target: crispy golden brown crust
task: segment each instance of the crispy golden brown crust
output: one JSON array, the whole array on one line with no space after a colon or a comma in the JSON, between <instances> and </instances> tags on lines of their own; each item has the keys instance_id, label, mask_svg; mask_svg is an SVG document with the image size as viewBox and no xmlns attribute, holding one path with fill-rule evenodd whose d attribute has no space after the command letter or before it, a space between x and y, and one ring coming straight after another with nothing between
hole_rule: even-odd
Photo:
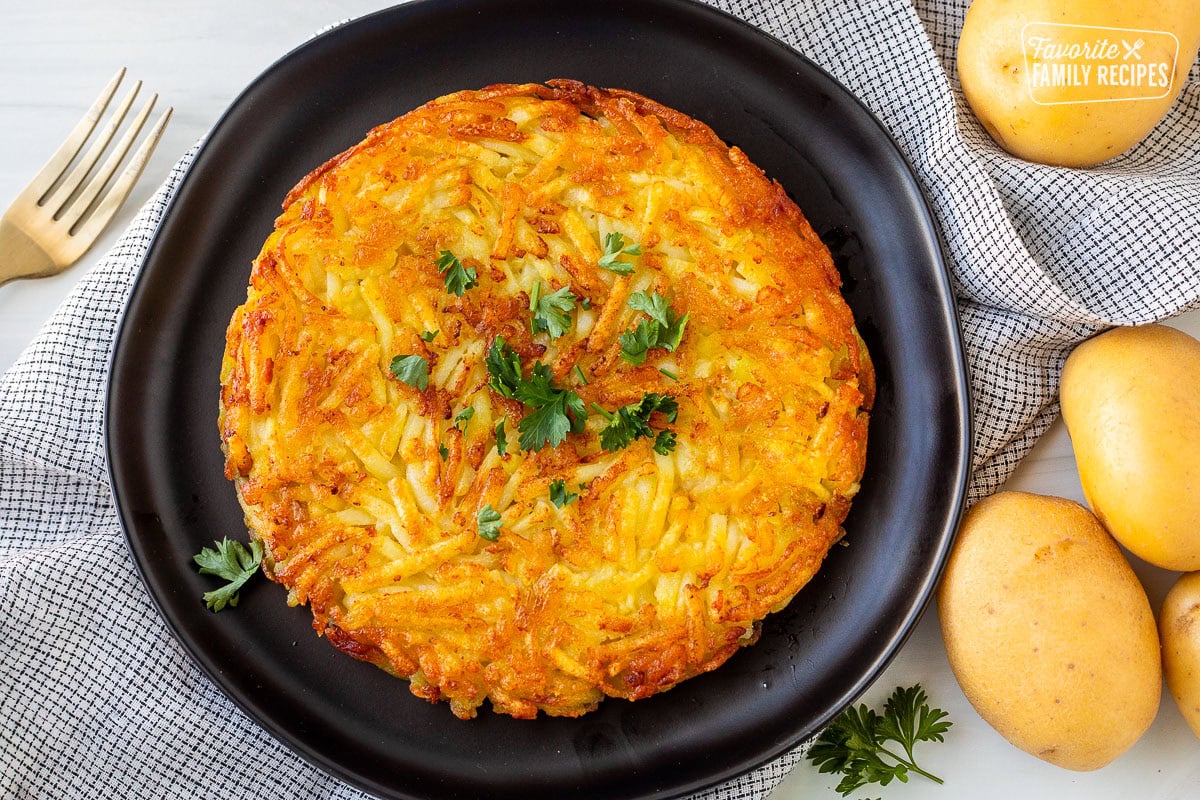
<instances>
[{"instance_id":1,"label":"crispy golden brown crust","mask_svg":"<svg viewBox=\"0 0 1200 800\"><path fill-rule=\"evenodd\" d=\"M290 589L290 603L310 605L316 629L338 648L410 680L411 691L469 718L486 698L499 713L582 715L608 696L642 699L719 665L757 636L761 618L782 608L813 575L840 531L863 470L874 377L828 252L792 201L736 148L726 147L706 125L631 92L553 80L549 85L499 85L442 97L370 132L363 142L315 170L293 189L253 268L247 301L230 320L221 378L221 441L251 532L266 548L267 573ZM660 456L644 438L615 453L600 448L598 414L559 447L522 452L515 431L525 408L487 388L486 349L502 335L529 365L539 359L587 402L614 409L655 391L678 399L677 448ZM626 304L634 291L657 291L690 320L678 351L654 349L641 367L622 361L619 337L642 317ZM529 332L529 293L537 280L591 298L592 310L575 309L573 329L560 339ZM642 247L631 276L598 268L605 235L615 230ZM477 270L479 285L459 297L447 292L435 261L445 248ZM421 354L430 364L430 386L423 392L391 376L389 362L399 354ZM501 536L493 543L477 535L476 513L487 504L502 513ZM547 487L559 477L581 497L561 509L551 504ZM505 416L510 450L500 456L492 429ZM463 426L452 421L468 405L475 413Z\"/></svg>"}]
</instances>

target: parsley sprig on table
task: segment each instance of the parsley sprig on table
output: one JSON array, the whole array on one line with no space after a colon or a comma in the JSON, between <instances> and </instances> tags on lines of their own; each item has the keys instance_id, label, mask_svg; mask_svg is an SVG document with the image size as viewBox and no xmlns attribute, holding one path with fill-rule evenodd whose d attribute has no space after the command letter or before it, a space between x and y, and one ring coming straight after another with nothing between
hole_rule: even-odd
<instances>
[{"instance_id":1,"label":"parsley sprig on table","mask_svg":"<svg viewBox=\"0 0 1200 800\"><path fill-rule=\"evenodd\" d=\"M943 710L929 707L924 689L918 685L905 689L898 686L886 704L882 716L863 704L849 708L822 732L807 754L821 773L841 774L842 778L836 789L844 796L869 783L876 783L885 786L894 779L907 783L909 771L925 776L941 785L942 780L917 766L913 753L914 744L919 741L944 741L944 735L952 724ZM888 742L895 742L903 748L903 756L884 746Z\"/></svg>"},{"instance_id":2,"label":"parsley sprig on table","mask_svg":"<svg viewBox=\"0 0 1200 800\"><path fill-rule=\"evenodd\" d=\"M660 347L672 352L679 346L690 315L685 314L681 317L669 306L666 299L657 293L637 292L630 296L627 305L632 309L646 313L648 318L640 321L634 329L622 333L619 338L622 346L621 358L636 366L642 365L650 348Z\"/></svg>"},{"instance_id":3,"label":"parsley sprig on table","mask_svg":"<svg viewBox=\"0 0 1200 800\"><path fill-rule=\"evenodd\" d=\"M598 266L604 269L620 275L629 275L633 273L634 267L632 263L620 259L624 255L641 255L641 246L637 243L626 244L622 234L618 232L612 232L606 235L604 243L604 251L598 262Z\"/></svg>"},{"instance_id":4,"label":"parsley sprig on table","mask_svg":"<svg viewBox=\"0 0 1200 800\"><path fill-rule=\"evenodd\" d=\"M216 543L216 549L205 547L192 559L199 565L201 574L215 575L228 581L225 585L215 590L204 593L203 599L208 609L217 613L227 607L236 607L239 599L239 591L249 578L259 570L263 553L262 545L256 541L251 541L248 548L239 541L224 538Z\"/></svg>"}]
</instances>

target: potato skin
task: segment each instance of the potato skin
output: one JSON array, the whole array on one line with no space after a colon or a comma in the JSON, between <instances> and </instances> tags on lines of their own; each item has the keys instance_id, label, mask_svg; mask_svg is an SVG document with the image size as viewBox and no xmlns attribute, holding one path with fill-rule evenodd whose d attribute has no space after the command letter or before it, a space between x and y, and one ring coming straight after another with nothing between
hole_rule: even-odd
<instances>
[{"instance_id":1,"label":"potato skin","mask_svg":"<svg viewBox=\"0 0 1200 800\"><path fill-rule=\"evenodd\" d=\"M1057 166L1088 167L1118 156L1138 143L1158 124L1182 90L1200 42L1200 0L1157 0L1153 3L1115 3L1098 0L974 0L966 15L958 46L957 61L959 77L967 103L993 139L1007 151L1026 160ZM1176 34L1179 45L1171 94L1157 99L1043 105L1034 102L1028 87L1021 31L1030 22L1039 22L1164 31ZM1169 57L1165 51L1154 56Z\"/></svg>"},{"instance_id":2,"label":"potato skin","mask_svg":"<svg viewBox=\"0 0 1200 800\"><path fill-rule=\"evenodd\" d=\"M1068 359L1062 377L1061 396L1063 417L1072 441L1083 490L1093 510L1113 536L1135 555L1157 566L1176 571L1200 570L1200 342L1181 331L1158 324L1135 328L1114 328L1079 345Z\"/></svg>"},{"instance_id":3,"label":"potato skin","mask_svg":"<svg viewBox=\"0 0 1200 800\"><path fill-rule=\"evenodd\" d=\"M948 658L964 694L984 719L1015 746L1048 762L1072 770L1094 770L1109 763L1137 741L1153 721L1160 703L1161 670L1157 629L1147 596L1121 551L1088 510L1069 500L1007 491L976 504L966 516L938 591L938 610Z\"/></svg>"},{"instance_id":4,"label":"potato skin","mask_svg":"<svg viewBox=\"0 0 1200 800\"><path fill-rule=\"evenodd\" d=\"M1200 738L1200 572L1192 572L1180 576L1165 598L1159 617L1159 628L1162 645L1163 670L1167 686L1185 720L1196 735Z\"/></svg>"}]
</instances>

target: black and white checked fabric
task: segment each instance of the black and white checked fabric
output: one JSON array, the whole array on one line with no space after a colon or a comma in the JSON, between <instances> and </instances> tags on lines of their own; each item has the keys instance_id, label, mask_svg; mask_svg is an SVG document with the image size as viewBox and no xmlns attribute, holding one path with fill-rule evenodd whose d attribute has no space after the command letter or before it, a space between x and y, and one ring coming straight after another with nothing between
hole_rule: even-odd
<instances>
[{"instance_id":1,"label":"black and white checked fabric","mask_svg":"<svg viewBox=\"0 0 1200 800\"><path fill-rule=\"evenodd\" d=\"M101 430L105 367L120 310L154 229L194 154L188 153L111 252L84 278L19 361L0 380L0 798L363 798L362 794L306 764L243 716L191 663L156 614L134 570L115 517L105 472ZM1020 162L996 148L962 102L954 71L954 46L968 2L716 0L715 4L800 49L858 95L884 123L917 170L945 237L972 375L976 431L972 499L994 492L1057 414L1058 374L1073 344L1106 326L1144 323L1200 307L1200 73L1194 65L1182 98L1147 141L1130 153L1089 172L1057 169ZM762 799L801 758L798 751L699 797L705 800Z\"/></svg>"}]
</instances>

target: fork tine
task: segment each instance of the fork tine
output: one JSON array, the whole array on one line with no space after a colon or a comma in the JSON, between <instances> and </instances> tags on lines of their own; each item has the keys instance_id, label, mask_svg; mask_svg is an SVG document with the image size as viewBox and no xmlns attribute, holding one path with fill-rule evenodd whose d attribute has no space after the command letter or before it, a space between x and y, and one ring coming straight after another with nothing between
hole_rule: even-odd
<instances>
[{"instance_id":1,"label":"fork tine","mask_svg":"<svg viewBox=\"0 0 1200 800\"><path fill-rule=\"evenodd\" d=\"M60 177L80 150L110 102L127 70L122 66L116 73L60 147L39 172L28 186L33 201L40 203L56 180Z\"/></svg>"},{"instance_id":2,"label":"fork tine","mask_svg":"<svg viewBox=\"0 0 1200 800\"><path fill-rule=\"evenodd\" d=\"M75 234L73 238L81 243L84 249L95 239L116 213L136 183L154 151L171 116L173 109L169 107L159 118L121 175L103 197L92 215Z\"/></svg>"},{"instance_id":3,"label":"fork tine","mask_svg":"<svg viewBox=\"0 0 1200 800\"><path fill-rule=\"evenodd\" d=\"M83 181L92 171L120 126L137 96L142 84L139 79L114 111L108 123L67 177L44 202L44 206L48 208L54 218L58 219L67 207L76 191Z\"/></svg>"},{"instance_id":4,"label":"fork tine","mask_svg":"<svg viewBox=\"0 0 1200 800\"><path fill-rule=\"evenodd\" d=\"M135 119L130 124L120 141L108 156L101 167L92 177L79 195L62 214L58 221L69 229L75 226L114 174L146 122L158 97L156 93L145 103Z\"/></svg>"}]
</instances>

